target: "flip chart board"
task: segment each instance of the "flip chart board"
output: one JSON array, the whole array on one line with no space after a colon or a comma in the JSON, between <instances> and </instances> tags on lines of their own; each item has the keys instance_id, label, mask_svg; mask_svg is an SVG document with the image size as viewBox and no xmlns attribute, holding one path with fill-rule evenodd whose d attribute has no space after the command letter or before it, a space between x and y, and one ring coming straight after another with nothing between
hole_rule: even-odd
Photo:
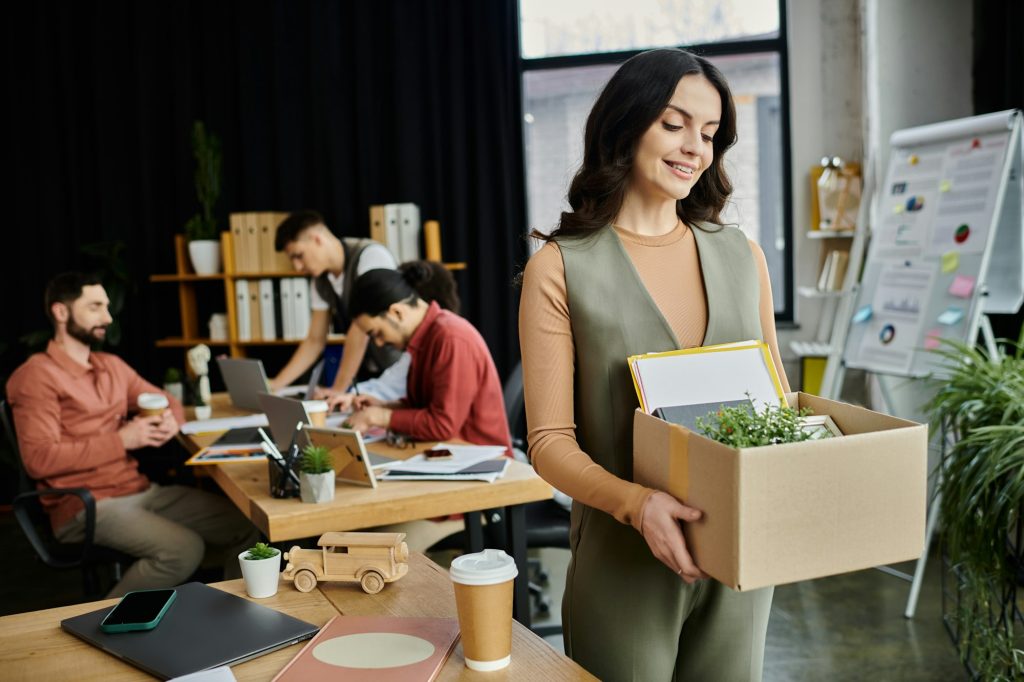
<instances>
[{"instance_id":1,"label":"flip chart board","mask_svg":"<svg viewBox=\"0 0 1024 682\"><path fill-rule=\"evenodd\" d=\"M890 138L890 164L883 183L878 187L872 236L843 353L844 365L892 375L922 377L938 369L941 360L927 350L938 347L942 338L973 342L982 312L1016 312L1024 298L1024 244L1021 111L1013 110L897 131Z\"/></svg>"}]
</instances>

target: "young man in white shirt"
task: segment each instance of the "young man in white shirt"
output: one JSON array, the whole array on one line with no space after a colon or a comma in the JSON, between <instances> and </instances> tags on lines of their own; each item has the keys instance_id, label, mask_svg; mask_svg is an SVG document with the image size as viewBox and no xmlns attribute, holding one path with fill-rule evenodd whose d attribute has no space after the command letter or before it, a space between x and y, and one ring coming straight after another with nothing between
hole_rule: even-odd
<instances>
[{"instance_id":1,"label":"young man in white shirt","mask_svg":"<svg viewBox=\"0 0 1024 682\"><path fill-rule=\"evenodd\" d=\"M399 353L393 349L381 349L369 343L366 334L348 317L348 299L352 281L367 271L380 268L393 269L397 267L396 259L383 244L364 238L338 238L328 229L319 213L307 210L293 213L278 226L274 248L287 254L295 270L312 278L310 298L312 313L308 333L284 368L271 381L271 390L278 390L291 384L317 361L326 346L327 338L332 322L336 332L344 332L346 336L344 351L332 390L345 391L355 380L376 377L399 358Z\"/></svg>"}]
</instances>

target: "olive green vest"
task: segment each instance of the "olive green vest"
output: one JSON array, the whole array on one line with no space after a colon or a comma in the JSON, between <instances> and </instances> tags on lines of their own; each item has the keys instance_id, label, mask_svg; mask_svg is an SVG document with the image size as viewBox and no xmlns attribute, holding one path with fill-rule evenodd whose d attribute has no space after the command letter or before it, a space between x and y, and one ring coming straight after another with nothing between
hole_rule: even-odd
<instances>
[{"instance_id":1,"label":"olive green vest","mask_svg":"<svg viewBox=\"0 0 1024 682\"><path fill-rule=\"evenodd\" d=\"M630 355L679 349L678 339L652 299L613 228L607 227L588 237L557 241L563 258L568 304L575 346L575 407L576 433L581 449L607 470L621 478L632 481L632 418L638 402L626 360ZM756 265L744 234L736 227L700 223L694 232L707 300L708 319L703 345L763 338L759 317L760 290Z\"/></svg>"}]
</instances>

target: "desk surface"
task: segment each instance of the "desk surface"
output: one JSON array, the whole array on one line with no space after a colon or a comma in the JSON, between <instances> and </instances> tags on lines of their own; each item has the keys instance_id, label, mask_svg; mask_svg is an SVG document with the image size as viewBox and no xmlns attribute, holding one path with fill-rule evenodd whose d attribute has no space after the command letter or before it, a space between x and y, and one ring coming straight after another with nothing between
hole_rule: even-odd
<instances>
[{"instance_id":1,"label":"desk surface","mask_svg":"<svg viewBox=\"0 0 1024 682\"><path fill-rule=\"evenodd\" d=\"M62 680L66 679L108 681L151 679L147 674L60 630L60 620L113 605L116 599L0 617L0 669L4 680ZM355 584L321 584L311 592L303 595L283 580L278 594L259 603L320 626L336 615L385 615L409 617L456 617L453 589L445 571L418 553L410 556L410 571L404 578L388 585L378 595L367 595ZM464 667L461 643L449 658L438 680L594 680L591 675L517 622L513 622L512 665L502 673L476 673ZM233 667L237 680L270 680L305 644L297 644ZM240 579L212 586L245 597L244 584Z\"/></svg>"},{"instance_id":2,"label":"desk surface","mask_svg":"<svg viewBox=\"0 0 1024 682\"><path fill-rule=\"evenodd\" d=\"M493 483L470 481L380 481L376 490L338 481L334 500L330 503L304 504L297 499L274 499L269 493L268 465L264 460L207 466L212 477L232 501L271 542L278 542L316 536L325 532L351 530L520 504L552 498L552 488L527 465L512 461L505 475ZM381 454L404 459L433 445L429 443L418 443L415 448L397 449L382 443L371 443L367 449ZM217 394L212 402L215 417L241 413L228 403L226 394ZM201 434L191 438L196 445L203 445L215 439L215 435Z\"/></svg>"}]
</instances>

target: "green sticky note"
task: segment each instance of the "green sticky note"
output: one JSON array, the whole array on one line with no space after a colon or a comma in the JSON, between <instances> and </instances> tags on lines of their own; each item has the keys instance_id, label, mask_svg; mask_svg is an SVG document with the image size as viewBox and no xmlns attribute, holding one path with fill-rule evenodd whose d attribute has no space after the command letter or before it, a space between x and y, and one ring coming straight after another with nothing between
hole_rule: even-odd
<instances>
[{"instance_id":1,"label":"green sticky note","mask_svg":"<svg viewBox=\"0 0 1024 682\"><path fill-rule=\"evenodd\" d=\"M951 251L943 254L941 258L941 269L943 273L950 273L956 271L959 265L959 254L955 251Z\"/></svg>"}]
</instances>

